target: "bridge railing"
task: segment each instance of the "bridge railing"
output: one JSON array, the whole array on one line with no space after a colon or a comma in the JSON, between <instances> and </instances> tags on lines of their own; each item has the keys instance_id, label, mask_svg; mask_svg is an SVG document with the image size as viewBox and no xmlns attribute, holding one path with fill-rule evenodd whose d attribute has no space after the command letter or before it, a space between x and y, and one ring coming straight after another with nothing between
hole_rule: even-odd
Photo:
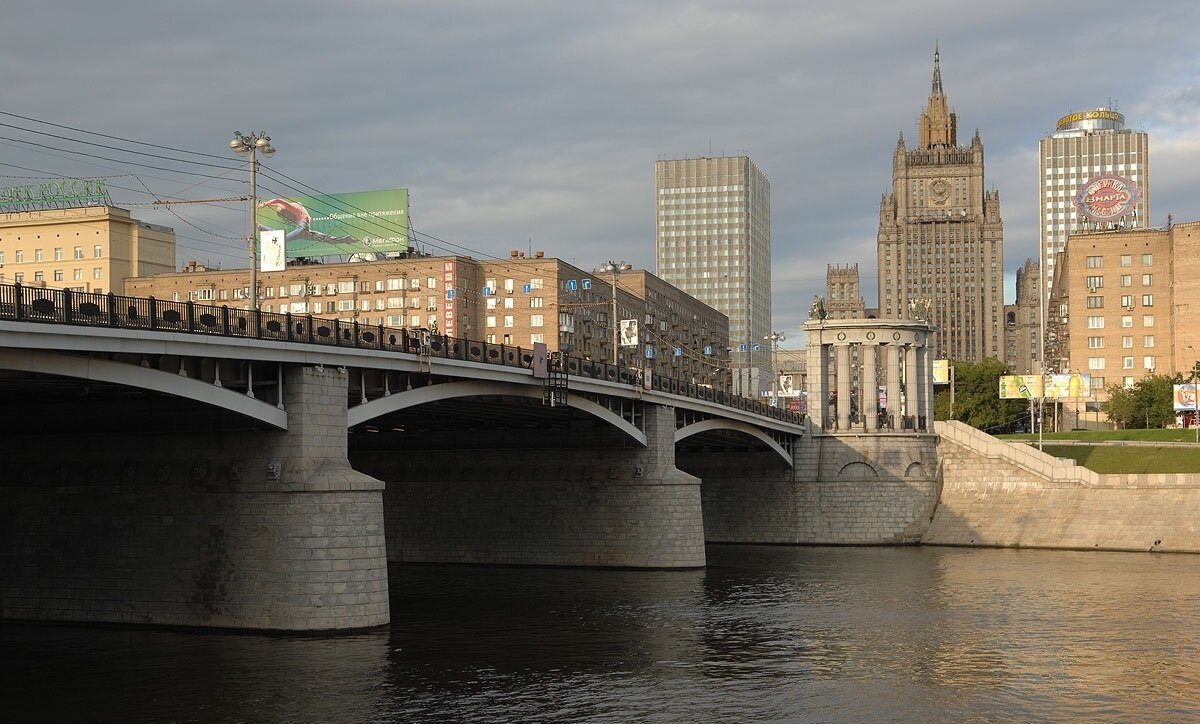
<instances>
[{"instance_id":1,"label":"bridge railing","mask_svg":"<svg viewBox=\"0 0 1200 724\"><path fill-rule=\"evenodd\" d=\"M534 356L532 350L434 334L428 331L372 325L289 313L265 313L257 310L208 305L191 301L174 301L28 286L0 284L0 319L30 322L162 331L361 348L532 369ZM804 417L799 413L774 408L759 401L682 380L652 375L649 387L657 391L706 401L797 424ZM567 374L634 386L646 384L639 369L568 356L564 361Z\"/></svg>"}]
</instances>

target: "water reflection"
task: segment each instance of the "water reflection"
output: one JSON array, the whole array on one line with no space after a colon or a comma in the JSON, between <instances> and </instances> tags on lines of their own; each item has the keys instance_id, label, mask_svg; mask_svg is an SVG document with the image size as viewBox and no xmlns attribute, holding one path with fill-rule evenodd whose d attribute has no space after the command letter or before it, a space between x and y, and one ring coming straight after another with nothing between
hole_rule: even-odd
<instances>
[{"instance_id":1,"label":"water reflection","mask_svg":"<svg viewBox=\"0 0 1200 724\"><path fill-rule=\"evenodd\" d=\"M350 636L285 637L5 624L0 627L0 653L8 704L41 720L203 721L660 721L1018 719L1192 719L1200 714L1200 557L1145 554L915 548L816 548L710 546L706 570L674 572L399 565L391 570L393 624L389 630Z\"/></svg>"}]
</instances>

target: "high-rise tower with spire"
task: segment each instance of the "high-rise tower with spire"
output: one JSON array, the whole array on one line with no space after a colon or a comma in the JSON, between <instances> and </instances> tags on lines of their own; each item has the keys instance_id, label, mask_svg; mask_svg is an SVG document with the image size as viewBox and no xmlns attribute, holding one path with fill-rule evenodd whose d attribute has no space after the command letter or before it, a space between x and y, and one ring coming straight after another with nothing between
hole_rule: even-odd
<instances>
[{"instance_id":1,"label":"high-rise tower with spire","mask_svg":"<svg viewBox=\"0 0 1200 724\"><path fill-rule=\"evenodd\" d=\"M927 104L918 122L918 145L908 150L902 132L893 151L892 192L882 197L877 245L879 309L881 317L907 319L924 316L936 326L934 347L937 357L973 362L988 358L1003 359L1003 230L998 192L985 189L983 144L977 129L969 146L957 145L957 119L943 90L939 51L935 49L932 85Z\"/></svg>"}]
</instances>

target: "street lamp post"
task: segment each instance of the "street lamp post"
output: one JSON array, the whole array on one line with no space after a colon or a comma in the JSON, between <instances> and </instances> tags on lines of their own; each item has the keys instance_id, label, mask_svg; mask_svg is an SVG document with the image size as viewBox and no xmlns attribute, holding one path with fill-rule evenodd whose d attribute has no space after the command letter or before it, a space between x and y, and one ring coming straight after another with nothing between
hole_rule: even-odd
<instances>
[{"instance_id":1,"label":"street lamp post","mask_svg":"<svg viewBox=\"0 0 1200 724\"><path fill-rule=\"evenodd\" d=\"M1196 361L1196 351L1192 345L1187 345L1188 349L1192 352L1194 363L1192 367L1193 397L1193 425L1196 430L1196 442L1200 445L1200 361Z\"/></svg>"},{"instance_id":2,"label":"street lamp post","mask_svg":"<svg viewBox=\"0 0 1200 724\"><path fill-rule=\"evenodd\" d=\"M782 333L774 331L764 337L764 341L770 342L771 348L771 366L773 375L772 386L772 403L775 407L779 407L778 400L778 381L779 377L776 365L777 355L778 343L786 340L786 336Z\"/></svg>"},{"instance_id":3,"label":"street lamp post","mask_svg":"<svg viewBox=\"0 0 1200 724\"><path fill-rule=\"evenodd\" d=\"M600 267L600 271L610 273L612 294L611 302L612 348L612 363L615 367L618 363L619 333L619 324L617 312L617 277L619 273L632 269L631 265L623 261L619 262L610 261Z\"/></svg>"},{"instance_id":4,"label":"street lamp post","mask_svg":"<svg viewBox=\"0 0 1200 724\"><path fill-rule=\"evenodd\" d=\"M259 309L259 300L257 280L258 252L257 247L256 194L257 152L269 157L276 152L270 141L270 137L263 131L253 131L245 136L239 131L234 131L234 137L229 143L229 147L239 156L249 154L250 180L249 203L249 228L248 241L250 268L250 295L252 308L256 313Z\"/></svg>"}]
</instances>

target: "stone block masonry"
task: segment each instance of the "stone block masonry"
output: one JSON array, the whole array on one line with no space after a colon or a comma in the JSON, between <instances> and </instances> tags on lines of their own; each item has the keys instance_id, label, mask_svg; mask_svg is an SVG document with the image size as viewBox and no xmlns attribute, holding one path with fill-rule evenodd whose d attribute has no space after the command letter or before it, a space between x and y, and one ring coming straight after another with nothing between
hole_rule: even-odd
<instances>
[{"instance_id":1,"label":"stone block masonry","mask_svg":"<svg viewBox=\"0 0 1200 724\"><path fill-rule=\"evenodd\" d=\"M706 541L730 543L871 545L911 544L919 542L932 515L940 488L933 435L881 434L864 435L812 435L797 439L793 450L794 467L788 467L770 453L728 455L714 452L680 455L680 468L700 477Z\"/></svg>"},{"instance_id":2,"label":"stone block masonry","mask_svg":"<svg viewBox=\"0 0 1200 724\"><path fill-rule=\"evenodd\" d=\"M937 423L939 453L943 463L944 484L938 509L922 543L938 545L1200 552L1200 525L1194 512L1200 508L1200 475L1102 475L1020 444L1004 442L960 423Z\"/></svg>"},{"instance_id":3,"label":"stone block masonry","mask_svg":"<svg viewBox=\"0 0 1200 724\"><path fill-rule=\"evenodd\" d=\"M298 366L287 370L284 393L290 428L287 432L169 433L129 440L119 429L98 429L92 436L72 438L69 452L52 436L9 437L0 444L6 463L0 482L0 617L20 619L265 629L302 631L371 627L389 622L382 483L351 469L346 458L345 375Z\"/></svg>"}]
</instances>

